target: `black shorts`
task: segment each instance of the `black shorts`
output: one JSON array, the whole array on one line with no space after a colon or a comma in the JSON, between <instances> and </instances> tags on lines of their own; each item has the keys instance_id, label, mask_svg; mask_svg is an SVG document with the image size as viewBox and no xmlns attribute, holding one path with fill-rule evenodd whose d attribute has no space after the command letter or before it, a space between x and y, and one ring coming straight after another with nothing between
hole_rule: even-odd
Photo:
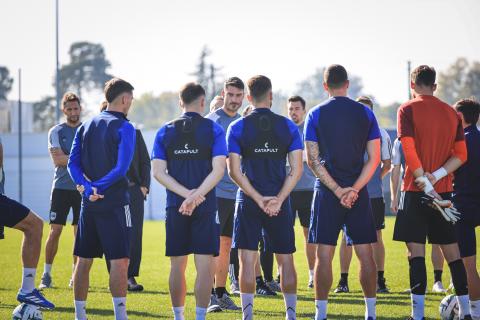
<instances>
[{"instance_id":1,"label":"black shorts","mask_svg":"<svg viewBox=\"0 0 480 320\"><path fill-rule=\"evenodd\" d=\"M381 230L385 228L385 204L384 199L380 197L381 198L370 198L370 200L372 211L374 218L376 230Z\"/></svg>"},{"instance_id":2,"label":"black shorts","mask_svg":"<svg viewBox=\"0 0 480 320\"><path fill-rule=\"evenodd\" d=\"M421 201L422 192L411 192L407 191L401 193L398 211L394 229L393 239L396 241L419 243L425 244L427 237L430 244L438 244L443 245L456 243L457 239L454 225L446 221L441 214L441 213L425 204ZM451 193L441 193L441 197L446 200L451 200Z\"/></svg>"},{"instance_id":3,"label":"black shorts","mask_svg":"<svg viewBox=\"0 0 480 320\"><path fill-rule=\"evenodd\" d=\"M218 213L220 224L220 236L223 236L232 238L233 234L233 229L235 209L235 199L231 199L221 198L217 197L217 201Z\"/></svg>"},{"instance_id":4,"label":"black shorts","mask_svg":"<svg viewBox=\"0 0 480 320\"><path fill-rule=\"evenodd\" d=\"M3 195L0 195L0 226L6 226L12 228L24 219L26 218L30 211L31 210L20 203L7 197Z\"/></svg>"},{"instance_id":5,"label":"black shorts","mask_svg":"<svg viewBox=\"0 0 480 320\"><path fill-rule=\"evenodd\" d=\"M73 190L53 189L51 196L51 206L49 218L51 224L65 225L71 207L73 215L72 225L77 225L78 223L80 212L82 198L80 194L77 190Z\"/></svg>"},{"instance_id":6,"label":"black shorts","mask_svg":"<svg viewBox=\"0 0 480 320\"><path fill-rule=\"evenodd\" d=\"M311 191L295 191L291 192L290 197L290 202L292 210L292 214L295 221L296 214L298 215L300 222L301 226L305 228L309 228L310 224L311 208L313 196L313 190Z\"/></svg>"},{"instance_id":7,"label":"black shorts","mask_svg":"<svg viewBox=\"0 0 480 320\"><path fill-rule=\"evenodd\" d=\"M458 245L460 250L460 254L462 258L468 257L476 255L477 250L475 228L480 226L480 199L478 198L456 196L454 200L454 204L461 214L461 219L456 223L455 228L457 233Z\"/></svg>"}]
</instances>

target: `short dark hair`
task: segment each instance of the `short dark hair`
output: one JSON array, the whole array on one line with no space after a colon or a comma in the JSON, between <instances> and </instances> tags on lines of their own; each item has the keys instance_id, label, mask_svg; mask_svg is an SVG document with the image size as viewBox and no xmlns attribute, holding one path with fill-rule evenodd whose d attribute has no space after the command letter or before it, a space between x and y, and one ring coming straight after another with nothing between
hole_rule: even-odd
<instances>
[{"instance_id":1,"label":"short dark hair","mask_svg":"<svg viewBox=\"0 0 480 320\"><path fill-rule=\"evenodd\" d=\"M467 124L475 124L478 122L480 111L480 103L472 98L473 99L462 99L458 101L454 104L454 107L456 111L462 113L464 119Z\"/></svg>"},{"instance_id":2,"label":"short dark hair","mask_svg":"<svg viewBox=\"0 0 480 320\"><path fill-rule=\"evenodd\" d=\"M328 66L324 73L324 82L327 84L328 88L335 89L341 88L348 80L348 75L346 69L342 66L337 64L333 64L333 65Z\"/></svg>"},{"instance_id":3,"label":"short dark hair","mask_svg":"<svg viewBox=\"0 0 480 320\"><path fill-rule=\"evenodd\" d=\"M368 106L372 109L373 109L373 102L371 98L367 96L361 96L357 98L356 101Z\"/></svg>"},{"instance_id":4,"label":"short dark hair","mask_svg":"<svg viewBox=\"0 0 480 320\"><path fill-rule=\"evenodd\" d=\"M62 107L65 107L68 102L74 102L76 101L80 106L80 99L76 94L71 92L68 92L63 95L61 103Z\"/></svg>"},{"instance_id":5,"label":"short dark hair","mask_svg":"<svg viewBox=\"0 0 480 320\"><path fill-rule=\"evenodd\" d=\"M238 89L243 90L244 90L245 86L243 82L240 78L236 77L231 77L227 79L224 84L224 88L227 88L228 86L232 86Z\"/></svg>"},{"instance_id":6,"label":"short dark hair","mask_svg":"<svg viewBox=\"0 0 480 320\"><path fill-rule=\"evenodd\" d=\"M268 77L262 75L258 75L249 79L247 83L249 94L255 101L259 101L265 98L266 94L270 91L272 90L272 86L271 81Z\"/></svg>"},{"instance_id":7,"label":"short dark hair","mask_svg":"<svg viewBox=\"0 0 480 320\"><path fill-rule=\"evenodd\" d=\"M411 74L411 80L415 85L430 87L434 85L436 80L436 72L434 68L430 66L425 65L421 65L414 69Z\"/></svg>"},{"instance_id":8,"label":"short dark hair","mask_svg":"<svg viewBox=\"0 0 480 320\"><path fill-rule=\"evenodd\" d=\"M303 108L304 110L306 106L306 103L304 99L300 96L299 95L295 95L293 96L292 96L288 98L288 102L300 102Z\"/></svg>"},{"instance_id":9,"label":"short dark hair","mask_svg":"<svg viewBox=\"0 0 480 320\"><path fill-rule=\"evenodd\" d=\"M185 104L190 104L196 100L200 97L206 95L204 88L199 84L194 82L190 82L190 83L185 84L181 89L179 93L179 97L181 101Z\"/></svg>"},{"instance_id":10,"label":"short dark hair","mask_svg":"<svg viewBox=\"0 0 480 320\"><path fill-rule=\"evenodd\" d=\"M131 93L134 89L134 87L128 82L122 79L118 78L113 78L111 79L105 83L104 91L105 97L108 103L112 103L118 96L124 93Z\"/></svg>"}]
</instances>

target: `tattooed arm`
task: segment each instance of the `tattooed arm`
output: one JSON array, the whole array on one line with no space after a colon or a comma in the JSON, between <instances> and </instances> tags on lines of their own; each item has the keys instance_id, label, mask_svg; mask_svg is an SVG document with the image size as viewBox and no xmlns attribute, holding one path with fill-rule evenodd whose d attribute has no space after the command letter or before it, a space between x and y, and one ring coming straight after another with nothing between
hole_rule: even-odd
<instances>
[{"instance_id":1,"label":"tattooed arm","mask_svg":"<svg viewBox=\"0 0 480 320\"><path fill-rule=\"evenodd\" d=\"M346 203L342 200L345 195L352 191L358 192L352 188L344 188L340 187L337 183L331 176L327 170L322 163L320 158L319 151L318 143L311 141L305 141L305 146L307 154L307 163L310 168L315 175L320 181L323 184L334 193L337 198L339 198L344 206L350 207L352 205Z\"/></svg>"}]
</instances>

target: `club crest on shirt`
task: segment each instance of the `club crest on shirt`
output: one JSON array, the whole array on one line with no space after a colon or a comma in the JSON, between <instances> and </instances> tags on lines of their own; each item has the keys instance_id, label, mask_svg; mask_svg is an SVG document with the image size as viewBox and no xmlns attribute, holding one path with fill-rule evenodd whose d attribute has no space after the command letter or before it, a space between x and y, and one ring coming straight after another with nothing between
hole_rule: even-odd
<instances>
[{"instance_id":1,"label":"club crest on shirt","mask_svg":"<svg viewBox=\"0 0 480 320\"><path fill-rule=\"evenodd\" d=\"M256 153L276 153L278 152L278 148L270 148L268 140L267 142L265 142L263 146L258 148L255 148L254 151Z\"/></svg>"},{"instance_id":2,"label":"club crest on shirt","mask_svg":"<svg viewBox=\"0 0 480 320\"><path fill-rule=\"evenodd\" d=\"M180 149L174 150L174 154L176 155L181 154L197 154L199 153L199 149L192 149L190 148L188 143L186 143L183 149Z\"/></svg>"}]
</instances>

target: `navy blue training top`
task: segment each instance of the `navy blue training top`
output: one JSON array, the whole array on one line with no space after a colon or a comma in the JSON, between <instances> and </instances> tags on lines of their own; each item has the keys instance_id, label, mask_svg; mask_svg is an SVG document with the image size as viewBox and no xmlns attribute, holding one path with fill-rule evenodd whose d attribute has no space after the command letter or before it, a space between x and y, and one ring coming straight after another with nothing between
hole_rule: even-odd
<instances>
[{"instance_id":1,"label":"navy blue training top","mask_svg":"<svg viewBox=\"0 0 480 320\"><path fill-rule=\"evenodd\" d=\"M104 111L81 125L76 133L68 161L68 169L72 178L77 185L83 185L85 189L83 196L83 204L92 208L105 208L115 206L122 206L129 203L128 192L128 180L126 175L134 154L135 140L135 130L122 112ZM88 198L92 193L91 187L96 187L99 194L104 195L104 198L91 203Z\"/></svg>"},{"instance_id":2,"label":"navy blue training top","mask_svg":"<svg viewBox=\"0 0 480 320\"><path fill-rule=\"evenodd\" d=\"M212 158L227 155L225 138L225 134L221 126L195 112L186 112L180 117L168 123L159 129L156 135L151 158L154 159L159 159L167 161L167 166L168 174L173 177L176 181L188 189L195 189L199 187L212 170ZM215 212L217 207L216 202L215 187L205 196L206 200L196 209L202 212ZM182 203L185 199L179 195L167 189L167 200L166 207L180 207Z\"/></svg>"},{"instance_id":3,"label":"navy blue training top","mask_svg":"<svg viewBox=\"0 0 480 320\"><path fill-rule=\"evenodd\" d=\"M467 151L467 160L454 174L454 190L455 196L465 196L474 197L476 201L480 201L480 133L475 124L464 128Z\"/></svg>"},{"instance_id":4,"label":"navy blue training top","mask_svg":"<svg viewBox=\"0 0 480 320\"><path fill-rule=\"evenodd\" d=\"M235 153L241 155L242 159L241 165L242 171L247 177L252 185L258 192L264 196L276 196L283 186L286 175L286 159L289 152L303 149L302 142L296 125L290 120L274 113L270 109L264 108L255 108L248 116L236 120L228 127L227 134L227 145L229 153ZM237 200L241 201L245 198L243 193L240 189L237 193Z\"/></svg>"},{"instance_id":5,"label":"navy blue training top","mask_svg":"<svg viewBox=\"0 0 480 320\"><path fill-rule=\"evenodd\" d=\"M328 172L337 183L342 187L351 187L360 175L364 165L364 155L368 141L380 138L380 133L376 118L371 110L366 106L347 97L340 97L332 97L319 105L311 109L307 115L305 127L305 141L317 142L319 147L319 153L322 161ZM315 186L316 191L320 188L321 183L317 178Z\"/></svg>"}]
</instances>

